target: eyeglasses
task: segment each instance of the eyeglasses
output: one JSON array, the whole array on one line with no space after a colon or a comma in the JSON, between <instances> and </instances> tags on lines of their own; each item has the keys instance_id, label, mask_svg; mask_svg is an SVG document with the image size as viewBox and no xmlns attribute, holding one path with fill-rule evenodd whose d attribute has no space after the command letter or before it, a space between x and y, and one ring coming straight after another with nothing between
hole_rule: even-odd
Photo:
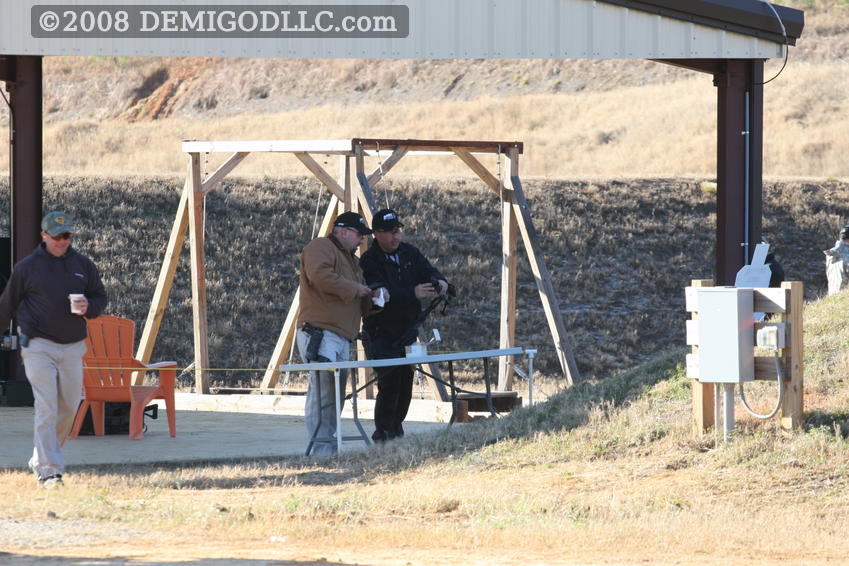
<instances>
[{"instance_id":1,"label":"eyeglasses","mask_svg":"<svg viewBox=\"0 0 849 566\"><path fill-rule=\"evenodd\" d=\"M64 232L55 236L48 234L48 236L52 239L56 241L64 240L68 240L72 237L70 232Z\"/></svg>"},{"instance_id":2,"label":"eyeglasses","mask_svg":"<svg viewBox=\"0 0 849 566\"><path fill-rule=\"evenodd\" d=\"M359 230L353 228L347 227L344 228L357 234L357 236L361 239L365 237L365 234L360 233Z\"/></svg>"}]
</instances>

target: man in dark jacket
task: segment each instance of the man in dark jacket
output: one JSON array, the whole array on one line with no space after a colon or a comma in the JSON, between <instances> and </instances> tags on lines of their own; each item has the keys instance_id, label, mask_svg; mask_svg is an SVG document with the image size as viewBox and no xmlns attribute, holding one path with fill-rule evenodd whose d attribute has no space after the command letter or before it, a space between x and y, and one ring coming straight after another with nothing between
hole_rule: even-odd
<instances>
[{"instance_id":1,"label":"man in dark jacket","mask_svg":"<svg viewBox=\"0 0 849 566\"><path fill-rule=\"evenodd\" d=\"M403 225L400 221L396 212L390 209L382 209L373 216L374 242L359 261L366 280L371 288L386 287L391 298L382 311L364 319L363 326L369 338L370 350L369 355L374 359L405 357L405 347L415 341L415 335L399 344L399 339L414 326L422 308L420 300L448 290L448 284L444 276L434 268L416 247L401 241ZM374 411L376 429L372 436L376 443L405 435L402 425L411 402L414 370L411 365L376 368L378 379L378 391Z\"/></svg>"},{"instance_id":2,"label":"man in dark jacket","mask_svg":"<svg viewBox=\"0 0 849 566\"><path fill-rule=\"evenodd\" d=\"M75 228L72 220L63 212L55 211L44 216L41 225L42 243L28 256L16 264L0 299L0 328L8 328L11 318L16 317L24 367L34 395L35 420L34 449L28 466L38 477L38 486L55 487L62 485L64 462L62 447L70 432L81 398L83 379L82 359L85 353L87 329L84 318L97 318L106 307L107 297L97 269L92 261L72 248L69 241Z\"/></svg>"}]
</instances>

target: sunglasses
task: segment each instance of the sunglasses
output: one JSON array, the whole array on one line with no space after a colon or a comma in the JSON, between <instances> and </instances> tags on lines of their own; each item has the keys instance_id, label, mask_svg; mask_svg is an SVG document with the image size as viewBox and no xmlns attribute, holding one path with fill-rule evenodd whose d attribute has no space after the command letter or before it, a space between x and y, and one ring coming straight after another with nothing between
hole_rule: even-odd
<instances>
[{"instance_id":1,"label":"sunglasses","mask_svg":"<svg viewBox=\"0 0 849 566\"><path fill-rule=\"evenodd\" d=\"M55 236L48 234L48 236L52 239L57 241L62 240L68 240L72 237L70 232L64 232Z\"/></svg>"}]
</instances>

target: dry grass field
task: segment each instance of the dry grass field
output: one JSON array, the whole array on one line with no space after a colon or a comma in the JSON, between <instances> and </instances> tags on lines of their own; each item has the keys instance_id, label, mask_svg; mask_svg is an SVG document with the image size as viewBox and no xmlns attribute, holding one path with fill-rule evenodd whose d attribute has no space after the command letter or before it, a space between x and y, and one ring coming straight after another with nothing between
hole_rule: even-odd
<instances>
[{"instance_id":1,"label":"dry grass field","mask_svg":"<svg viewBox=\"0 0 849 566\"><path fill-rule=\"evenodd\" d=\"M0 471L0 496L4 502L0 533L0 562L12 564L80 565L85 564L216 565L327 564L425 565L438 564L540 564L823 565L844 564L849 548L843 527L849 482L849 395L846 387L849 292L806 305L806 427L792 434L783 433L774 422L755 421L738 408L738 426L733 444L717 446L712 437L693 438L689 430L690 387L681 367L682 348L672 350L635 369L601 381L586 381L532 408L519 410L504 419L480 421L333 459L288 459L159 466L79 467L71 471L64 490L36 492L31 475L22 471ZM746 394L760 410L774 400L774 385L761 384Z\"/></svg>"}]
</instances>

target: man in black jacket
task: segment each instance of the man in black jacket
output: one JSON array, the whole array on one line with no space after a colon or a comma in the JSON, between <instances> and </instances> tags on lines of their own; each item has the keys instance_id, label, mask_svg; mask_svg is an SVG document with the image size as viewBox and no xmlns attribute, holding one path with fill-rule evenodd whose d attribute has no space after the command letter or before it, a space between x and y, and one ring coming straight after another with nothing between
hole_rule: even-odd
<instances>
[{"instance_id":1,"label":"man in black jacket","mask_svg":"<svg viewBox=\"0 0 849 566\"><path fill-rule=\"evenodd\" d=\"M360 262L366 281L372 288L383 287L388 289L391 300L386 303L382 311L364 319L363 326L369 338L370 348L369 356L375 359L405 357L405 347L415 341L415 336L399 343L399 339L415 324L422 307L420 300L448 290L448 284L444 276L430 264L417 248L409 244L401 242L403 225L394 210L382 209L373 215L374 242L362 256ZM409 365L376 368L378 379L378 391L374 411L376 429L372 437L377 443L405 435L402 424L406 416L412 396L413 378L413 367Z\"/></svg>"},{"instance_id":2,"label":"man in black jacket","mask_svg":"<svg viewBox=\"0 0 849 566\"><path fill-rule=\"evenodd\" d=\"M16 264L0 299L0 328L7 328L12 318L17 318L21 352L27 378L31 384L35 400L35 444L29 467L38 477L38 485L42 487L56 487L63 484L64 462L62 447L70 432L81 398L83 379L82 359L85 353L87 329L84 318L97 318L106 307L107 297L97 269L92 261L72 248L69 241L75 228L71 219L64 212L54 211L44 217L41 224L42 243L28 256Z\"/></svg>"}]
</instances>

